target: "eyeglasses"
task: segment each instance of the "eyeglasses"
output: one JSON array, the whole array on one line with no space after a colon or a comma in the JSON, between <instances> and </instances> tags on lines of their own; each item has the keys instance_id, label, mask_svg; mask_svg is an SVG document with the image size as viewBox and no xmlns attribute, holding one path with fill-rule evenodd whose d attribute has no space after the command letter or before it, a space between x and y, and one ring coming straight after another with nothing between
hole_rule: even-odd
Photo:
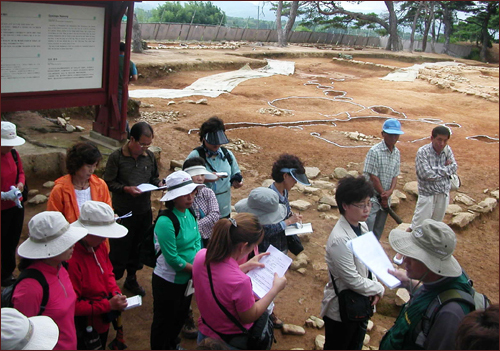
<instances>
[{"instance_id":1,"label":"eyeglasses","mask_svg":"<svg viewBox=\"0 0 500 351\"><path fill-rule=\"evenodd\" d=\"M352 203L351 205L358 208L363 210L369 208L373 207L372 206L372 203L370 202L366 204L356 204Z\"/></svg>"},{"instance_id":2,"label":"eyeglasses","mask_svg":"<svg viewBox=\"0 0 500 351\"><path fill-rule=\"evenodd\" d=\"M140 143L139 141L139 145L143 148L147 148L151 146L153 144L151 143L147 144L143 143Z\"/></svg>"}]
</instances>

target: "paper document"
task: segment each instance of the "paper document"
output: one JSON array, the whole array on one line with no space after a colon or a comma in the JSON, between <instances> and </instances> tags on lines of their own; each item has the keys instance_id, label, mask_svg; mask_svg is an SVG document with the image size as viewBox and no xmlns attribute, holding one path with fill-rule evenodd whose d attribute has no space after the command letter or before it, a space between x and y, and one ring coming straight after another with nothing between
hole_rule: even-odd
<instances>
[{"instance_id":1,"label":"paper document","mask_svg":"<svg viewBox=\"0 0 500 351\"><path fill-rule=\"evenodd\" d=\"M260 299L269 292L273 285L274 277L274 273L277 273L281 277L285 274L292 261L292 259L271 245L266 252L270 252L270 254L261 258L259 262L264 263L266 267L262 268L254 268L246 274L251 278L253 291Z\"/></svg>"},{"instance_id":2,"label":"paper document","mask_svg":"<svg viewBox=\"0 0 500 351\"><path fill-rule=\"evenodd\" d=\"M304 234L311 233L313 232L312 225L311 223L303 223L302 226L302 228L296 228L298 227L294 224L287 226L285 230L285 234L286 236L298 234Z\"/></svg>"},{"instance_id":3,"label":"paper document","mask_svg":"<svg viewBox=\"0 0 500 351\"><path fill-rule=\"evenodd\" d=\"M118 217L115 218L115 222L116 221L120 219L127 218L132 216L132 211L129 212L122 216Z\"/></svg>"},{"instance_id":4,"label":"paper document","mask_svg":"<svg viewBox=\"0 0 500 351\"><path fill-rule=\"evenodd\" d=\"M128 304L126 308L124 309L126 310L137 307L142 305L142 297L141 295L137 295L132 297L127 298L127 302Z\"/></svg>"},{"instance_id":5,"label":"paper document","mask_svg":"<svg viewBox=\"0 0 500 351\"><path fill-rule=\"evenodd\" d=\"M388 273L388 269L394 270L394 268L379 242L373 233L374 232L368 232L360 236L347 242L347 246L351 249L356 257L361 260L378 279L388 287L392 289L398 286L400 282L396 277Z\"/></svg>"},{"instance_id":6,"label":"paper document","mask_svg":"<svg viewBox=\"0 0 500 351\"><path fill-rule=\"evenodd\" d=\"M148 183L144 183L137 186L137 188L141 190L143 192L147 192L152 191L159 190L167 188L167 186L156 187L155 185Z\"/></svg>"}]
</instances>

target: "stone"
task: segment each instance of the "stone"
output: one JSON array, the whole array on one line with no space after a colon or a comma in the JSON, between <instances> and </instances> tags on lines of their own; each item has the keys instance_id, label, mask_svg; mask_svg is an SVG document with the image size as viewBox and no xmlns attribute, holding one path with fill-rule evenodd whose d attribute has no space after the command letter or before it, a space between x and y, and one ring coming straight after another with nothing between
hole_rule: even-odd
<instances>
[{"instance_id":1,"label":"stone","mask_svg":"<svg viewBox=\"0 0 500 351\"><path fill-rule=\"evenodd\" d=\"M367 328L367 332L371 332L374 326L374 324L372 320L368 320Z\"/></svg>"},{"instance_id":2,"label":"stone","mask_svg":"<svg viewBox=\"0 0 500 351\"><path fill-rule=\"evenodd\" d=\"M68 123L65 127L66 131L72 133L70 132L74 132L76 129L75 127L69 124Z\"/></svg>"},{"instance_id":3,"label":"stone","mask_svg":"<svg viewBox=\"0 0 500 351\"><path fill-rule=\"evenodd\" d=\"M28 200L29 205L30 204L39 204L44 203L48 201L48 197L44 195L40 194L39 194Z\"/></svg>"},{"instance_id":4,"label":"stone","mask_svg":"<svg viewBox=\"0 0 500 351\"><path fill-rule=\"evenodd\" d=\"M305 269L307 268L301 268L297 269L297 272L303 275L304 275L307 270Z\"/></svg>"},{"instance_id":5,"label":"stone","mask_svg":"<svg viewBox=\"0 0 500 351\"><path fill-rule=\"evenodd\" d=\"M171 160L170 163L170 169L176 169L174 168L178 167L182 168L183 164L183 161L173 160Z\"/></svg>"},{"instance_id":6,"label":"stone","mask_svg":"<svg viewBox=\"0 0 500 351\"><path fill-rule=\"evenodd\" d=\"M323 350L325 342L325 336L320 334L321 335L317 335L315 339L315 350Z\"/></svg>"},{"instance_id":7,"label":"stone","mask_svg":"<svg viewBox=\"0 0 500 351\"><path fill-rule=\"evenodd\" d=\"M390 199L390 205L392 208L396 208L400 203L400 198L399 198L395 196L391 196Z\"/></svg>"},{"instance_id":8,"label":"stone","mask_svg":"<svg viewBox=\"0 0 500 351\"><path fill-rule=\"evenodd\" d=\"M81 126L76 126L75 129L76 127L76 132L84 132L85 130L85 128Z\"/></svg>"},{"instance_id":9,"label":"stone","mask_svg":"<svg viewBox=\"0 0 500 351\"><path fill-rule=\"evenodd\" d=\"M334 183L327 181L319 180L315 180L317 181L311 181L311 183L314 187L322 189L330 190L334 190L335 188L336 187Z\"/></svg>"},{"instance_id":10,"label":"stone","mask_svg":"<svg viewBox=\"0 0 500 351\"><path fill-rule=\"evenodd\" d=\"M303 327L295 325L289 324L284 324L282 329L282 333L286 335L305 335L305 330Z\"/></svg>"},{"instance_id":11,"label":"stone","mask_svg":"<svg viewBox=\"0 0 500 351\"><path fill-rule=\"evenodd\" d=\"M417 181L413 181L406 183L403 188L403 190L407 193L418 196L418 185Z\"/></svg>"},{"instance_id":12,"label":"stone","mask_svg":"<svg viewBox=\"0 0 500 351\"><path fill-rule=\"evenodd\" d=\"M320 212L319 217L322 219L329 221L337 221L339 218L339 216L331 214L321 213Z\"/></svg>"},{"instance_id":13,"label":"stone","mask_svg":"<svg viewBox=\"0 0 500 351\"><path fill-rule=\"evenodd\" d=\"M401 306L405 303L406 303L410 300L410 296L407 289L401 288L400 288L396 291L396 295L395 302L397 306Z\"/></svg>"},{"instance_id":14,"label":"stone","mask_svg":"<svg viewBox=\"0 0 500 351\"><path fill-rule=\"evenodd\" d=\"M179 103L191 104L195 104L197 103L193 100L184 100Z\"/></svg>"},{"instance_id":15,"label":"stone","mask_svg":"<svg viewBox=\"0 0 500 351\"><path fill-rule=\"evenodd\" d=\"M359 176L359 172L355 170L352 170L347 172L349 176L350 175L354 177L358 177Z\"/></svg>"},{"instance_id":16,"label":"stone","mask_svg":"<svg viewBox=\"0 0 500 351\"><path fill-rule=\"evenodd\" d=\"M310 186L306 186L303 191L305 195L306 194L310 194L319 195L321 194L321 189L314 187Z\"/></svg>"},{"instance_id":17,"label":"stone","mask_svg":"<svg viewBox=\"0 0 500 351\"><path fill-rule=\"evenodd\" d=\"M320 173L320 172L319 168L315 167L305 167L305 173L308 179L313 179L317 177Z\"/></svg>"},{"instance_id":18,"label":"stone","mask_svg":"<svg viewBox=\"0 0 500 351\"><path fill-rule=\"evenodd\" d=\"M312 315L312 316L308 317L314 322L316 328L319 329L323 328L325 323L324 323L323 319L317 317Z\"/></svg>"},{"instance_id":19,"label":"stone","mask_svg":"<svg viewBox=\"0 0 500 351\"><path fill-rule=\"evenodd\" d=\"M379 350L379 347L377 346L373 346L369 345L369 349L372 350Z\"/></svg>"},{"instance_id":20,"label":"stone","mask_svg":"<svg viewBox=\"0 0 500 351\"><path fill-rule=\"evenodd\" d=\"M263 181L261 186L264 187L268 188L270 185L274 183L274 180L272 179L267 179Z\"/></svg>"},{"instance_id":21,"label":"stone","mask_svg":"<svg viewBox=\"0 0 500 351\"><path fill-rule=\"evenodd\" d=\"M337 203L334 196L324 195L319 201L320 204L324 204L328 205L332 207L337 207Z\"/></svg>"},{"instance_id":22,"label":"stone","mask_svg":"<svg viewBox=\"0 0 500 351\"><path fill-rule=\"evenodd\" d=\"M411 223L402 223L395 228L395 229L399 230L404 231L410 227Z\"/></svg>"},{"instance_id":23,"label":"stone","mask_svg":"<svg viewBox=\"0 0 500 351\"><path fill-rule=\"evenodd\" d=\"M292 208L301 211L306 211L311 205L312 204L308 202L303 200L297 200L290 202L291 209Z\"/></svg>"},{"instance_id":24,"label":"stone","mask_svg":"<svg viewBox=\"0 0 500 351\"><path fill-rule=\"evenodd\" d=\"M449 204L446 210L446 214L455 214L459 212L462 212L463 210L460 205L454 204Z\"/></svg>"},{"instance_id":25,"label":"stone","mask_svg":"<svg viewBox=\"0 0 500 351\"><path fill-rule=\"evenodd\" d=\"M494 198L486 198L478 204L480 206L487 209L489 213L490 212L498 205L496 204L498 204L496 199Z\"/></svg>"},{"instance_id":26,"label":"stone","mask_svg":"<svg viewBox=\"0 0 500 351\"><path fill-rule=\"evenodd\" d=\"M470 206L474 205L476 201L474 199L467 195L462 193L460 193L455 196L454 201L455 202L461 203L467 205L465 206Z\"/></svg>"},{"instance_id":27,"label":"stone","mask_svg":"<svg viewBox=\"0 0 500 351\"><path fill-rule=\"evenodd\" d=\"M167 104L167 106L169 106L175 104L175 101L169 101Z\"/></svg>"},{"instance_id":28,"label":"stone","mask_svg":"<svg viewBox=\"0 0 500 351\"><path fill-rule=\"evenodd\" d=\"M307 186L304 185L297 182L292 188L291 190L293 190L303 193L301 192L305 192L304 191Z\"/></svg>"},{"instance_id":29,"label":"stone","mask_svg":"<svg viewBox=\"0 0 500 351\"><path fill-rule=\"evenodd\" d=\"M499 198L499 190L495 190L491 192L490 195L498 200Z\"/></svg>"},{"instance_id":30,"label":"stone","mask_svg":"<svg viewBox=\"0 0 500 351\"><path fill-rule=\"evenodd\" d=\"M301 268L306 268L308 263L307 261L302 259L298 260L297 259L291 262L290 269L296 271Z\"/></svg>"},{"instance_id":31,"label":"stone","mask_svg":"<svg viewBox=\"0 0 500 351\"><path fill-rule=\"evenodd\" d=\"M331 210L331 206L327 204L320 204L317 209L320 212L327 212L327 211Z\"/></svg>"},{"instance_id":32,"label":"stone","mask_svg":"<svg viewBox=\"0 0 500 351\"><path fill-rule=\"evenodd\" d=\"M57 122L60 126L65 127L67 123L65 119L61 117L57 117Z\"/></svg>"},{"instance_id":33,"label":"stone","mask_svg":"<svg viewBox=\"0 0 500 351\"><path fill-rule=\"evenodd\" d=\"M45 188L53 188L55 184L54 181L48 181L44 183L43 186Z\"/></svg>"},{"instance_id":34,"label":"stone","mask_svg":"<svg viewBox=\"0 0 500 351\"><path fill-rule=\"evenodd\" d=\"M208 105L208 100L206 99L201 99L197 101L196 100L196 104L199 104Z\"/></svg>"},{"instance_id":35,"label":"stone","mask_svg":"<svg viewBox=\"0 0 500 351\"><path fill-rule=\"evenodd\" d=\"M312 328L316 328L316 325L314 321L309 318L309 320L308 318L305 322L305 326L308 327Z\"/></svg>"},{"instance_id":36,"label":"stone","mask_svg":"<svg viewBox=\"0 0 500 351\"><path fill-rule=\"evenodd\" d=\"M395 189L393 193L393 197L394 196L402 200L406 200L407 198L406 194L405 194L402 192L396 189Z\"/></svg>"},{"instance_id":37,"label":"stone","mask_svg":"<svg viewBox=\"0 0 500 351\"><path fill-rule=\"evenodd\" d=\"M328 266L326 262L316 262L314 263L313 264L313 269L317 271L328 271Z\"/></svg>"},{"instance_id":38,"label":"stone","mask_svg":"<svg viewBox=\"0 0 500 351\"><path fill-rule=\"evenodd\" d=\"M341 179L347 176L348 174L347 170L346 169L341 167L336 167L333 173L333 177L336 179Z\"/></svg>"},{"instance_id":39,"label":"stone","mask_svg":"<svg viewBox=\"0 0 500 351\"><path fill-rule=\"evenodd\" d=\"M308 256L303 252L299 253L300 254L296 256L297 261L298 260L305 260L308 264L310 261L310 260Z\"/></svg>"},{"instance_id":40,"label":"stone","mask_svg":"<svg viewBox=\"0 0 500 351\"><path fill-rule=\"evenodd\" d=\"M367 346L369 344L370 340L370 336L367 334L365 334L365 339L364 337L363 345Z\"/></svg>"},{"instance_id":41,"label":"stone","mask_svg":"<svg viewBox=\"0 0 500 351\"><path fill-rule=\"evenodd\" d=\"M362 350L370 350L369 346L363 345L361 349Z\"/></svg>"},{"instance_id":42,"label":"stone","mask_svg":"<svg viewBox=\"0 0 500 351\"><path fill-rule=\"evenodd\" d=\"M461 228L465 227L467 225L474 220L475 216L475 215L469 212L458 212L452 219L450 225L455 225L460 227Z\"/></svg>"},{"instance_id":43,"label":"stone","mask_svg":"<svg viewBox=\"0 0 500 351\"><path fill-rule=\"evenodd\" d=\"M39 190L37 189L32 189L28 191L28 196L30 197L35 196L39 194Z\"/></svg>"}]
</instances>

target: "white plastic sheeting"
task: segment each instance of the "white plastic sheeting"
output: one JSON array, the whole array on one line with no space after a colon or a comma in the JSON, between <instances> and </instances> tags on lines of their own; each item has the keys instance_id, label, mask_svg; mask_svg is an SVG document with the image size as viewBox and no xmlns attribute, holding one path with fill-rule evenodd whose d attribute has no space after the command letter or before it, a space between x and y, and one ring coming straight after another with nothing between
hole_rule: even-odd
<instances>
[{"instance_id":1,"label":"white plastic sheeting","mask_svg":"<svg viewBox=\"0 0 500 351\"><path fill-rule=\"evenodd\" d=\"M394 81L414 81L417 77L420 69L425 68L439 67L450 66L457 66L465 64L449 61L444 61L446 62L426 63L413 65L413 66L396 70L390 73L386 76L379 79L383 80Z\"/></svg>"},{"instance_id":2,"label":"white plastic sheeting","mask_svg":"<svg viewBox=\"0 0 500 351\"><path fill-rule=\"evenodd\" d=\"M241 82L251 79L266 77L278 74L285 75L290 75L294 73L294 62L286 61L282 61L267 59L268 64L264 67L256 70L252 69L247 65L236 71L227 72L205 77L198 80L191 85L181 90L177 89L141 89L129 91L129 96L135 98L163 98L168 99L199 95L211 97L218 97L220 94L230 92Z\"/></svg>"}]
</instances>

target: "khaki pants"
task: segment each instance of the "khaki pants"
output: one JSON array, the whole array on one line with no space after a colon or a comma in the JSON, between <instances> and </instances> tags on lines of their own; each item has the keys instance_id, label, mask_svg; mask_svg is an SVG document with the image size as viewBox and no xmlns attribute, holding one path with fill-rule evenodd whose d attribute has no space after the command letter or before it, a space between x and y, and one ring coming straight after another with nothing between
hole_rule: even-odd
<instances>
[{"instance_id":1,"label":"khaki pants","mask_svg":"<svg viewBox=\"0 0 500 351\"><path fill-rule=\"evenodd\" d=\"M419 194L411 225L412 230L413 229L422 224L425 219L432 219L438 221L442 221L445 215L446 210L449 202L449 194L444 194L439 194L428 196L420 195Z\"/></svg>"}]
</instances>

